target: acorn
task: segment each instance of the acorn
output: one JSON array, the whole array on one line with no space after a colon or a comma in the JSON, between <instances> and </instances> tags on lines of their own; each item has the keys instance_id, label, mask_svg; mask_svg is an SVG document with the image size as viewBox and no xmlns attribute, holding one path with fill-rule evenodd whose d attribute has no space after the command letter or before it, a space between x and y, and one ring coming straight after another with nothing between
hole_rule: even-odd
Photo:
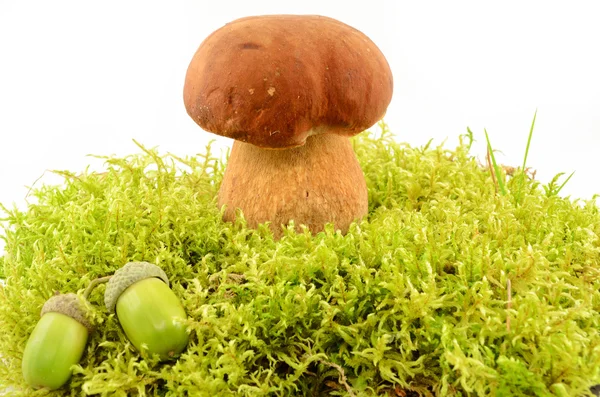
<instances>
[{"instance_id":1,"label":"acorn","mask_svg":"<svg viewBox=\"0 0 600 397\"><path fill-rule=\"evenodd\" d=\"M186 313L180 301L170 288L168 278L164 271L157 266L147 262L131 262L115 272L108 282L105 292L105 305L110 314L116 311L117 317L128 339L139 352L145 350L150 353L159 355L161 361L176 358L187 346L189 337L184 322L187 317Z\"/></svg>"},{"instance_id":2,"label":"acorn","mask_svg":"<svg viewBox=\"0 0 600 397\"><path fill-rule=\"evenodd\" d=\"M55 295L46 301L41 310L41 317L27 341L23 355L22 364L22 373L27 384L35 388L46 388L50 390L55 390L66 384L72 375L71 368L80 361L85 349L89 335L93 328L87 318L85 310L75 293Z\"/></svg>"}]
</instances>

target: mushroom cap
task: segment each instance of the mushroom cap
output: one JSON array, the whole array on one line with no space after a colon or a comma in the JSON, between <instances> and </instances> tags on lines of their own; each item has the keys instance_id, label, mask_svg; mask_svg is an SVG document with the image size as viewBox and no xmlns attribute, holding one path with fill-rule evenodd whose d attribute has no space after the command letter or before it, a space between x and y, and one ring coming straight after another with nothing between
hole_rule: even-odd
<instances>
[{"instance_id":1,"label":"mushroom cap","mask_svg":"<svg viewBox=\"0 0 600 397\"><path fill-rule=\"evenodd\" d=\"M335 133L351 137L370 127L383 117L392 97L393 81L391 70L382 52L365 34L337 20L321 16L297 15L269 15L242 18L227 24L214 32L203 41L193 57L187 70L184 87L184 101L188 114L204 130L265 148L289 148L303 145L308 136L323 133Z\"/></svg>"}]
</instances>

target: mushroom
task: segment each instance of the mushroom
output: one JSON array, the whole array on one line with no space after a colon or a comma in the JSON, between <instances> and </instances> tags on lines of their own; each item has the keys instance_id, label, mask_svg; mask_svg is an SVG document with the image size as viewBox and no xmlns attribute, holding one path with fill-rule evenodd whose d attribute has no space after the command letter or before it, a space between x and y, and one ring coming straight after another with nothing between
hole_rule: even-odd
<instances>
[{"instance_id":1,"label":"mushroom","mask_svg":"<svg viewBox=\"0 0 600 397\"><path fill-rule=\"evenodd\" d=\"M275 236L280 238L283 226L293 220L297 228L304 224L314 233L321 231L326 223L332 223L345 234L352 222L366 216L368 208L368 194L365 179L349 138L372 126L383 117L391 99L393 87L392 74L386 59L377 46L363 33L337 20L321 16L297 15L269 15L242 18L227 24L214 32L201 43L187 69L184 87L184 104L189 115L203 130L235 139L218 195L219 207L225 206L224 221L234 221L238 208L242 211L249 228L268 221Z\"/></svg>"}]
</instances>

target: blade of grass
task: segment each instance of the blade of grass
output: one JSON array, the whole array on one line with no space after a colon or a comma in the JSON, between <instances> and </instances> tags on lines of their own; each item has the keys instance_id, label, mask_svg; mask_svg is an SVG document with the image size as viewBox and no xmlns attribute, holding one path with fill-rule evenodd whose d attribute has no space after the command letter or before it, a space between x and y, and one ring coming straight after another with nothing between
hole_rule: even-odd
<instances>
[{"instance_id":1,"label":"blade of grass","mask_svg":"<svg viewBox=\"0 0 600 397\"><path fill-rule=\"evenodd\" d=\"M526 167L526 163L530 147L530 145L535 124L537 114L537 110L536 108L530 129L527 143L522 167L523 172L525 172Z\"/></svg>"},{"instance_id":2,"label":"blade of grass","mask_svg":"<svg viewBox=\"0 0 600 397\"><path fill-rule=\"evenodd\" d=\"M575 171L573 171L568 177L561 185L558 189L557 189L555 194L558 195L562 189L567 183L571 178L574 175Z\"/></svg>"},{"instance_id":3,"label":"blade of grass","mask_svg":"<svg viewBox=\"0 0 600 397\"><path fill-rule=\"evenodd\" d=\"M486 163L490 173L495 189L496 194L498 191L498 185L496 179L495 173L490 156L490 153L489 146L486 152Z\"/></svg>"},{"instance_id":4,"label":"blade of grass","mask_svg":"<svg viewBox=\"0 0 600 397\"><path fill-rule=\"evenodd\" d=\"M520 178L519 188L515 198L517 204L519 204L521 197L524 184L526 176L526 165L529 151L532 137L535 125L536 118L537 114L537 109L536 109L531 125L528 138L522 166L522 172Z\"/></svg>"},{"instance_id":5,"label":"blade of grass","mask_svg":"<svg viewBox=\"0 0 600 397\"><path fill-rule=\"evenodd\" d=\"M503 178L501 172L500 168L497 164L488 134L486 129L484 129L485 134L488 147L488 150L491 157L493 166L500 191L502 195L506 195L506 190Z\"/></svg>"}]
</instances>

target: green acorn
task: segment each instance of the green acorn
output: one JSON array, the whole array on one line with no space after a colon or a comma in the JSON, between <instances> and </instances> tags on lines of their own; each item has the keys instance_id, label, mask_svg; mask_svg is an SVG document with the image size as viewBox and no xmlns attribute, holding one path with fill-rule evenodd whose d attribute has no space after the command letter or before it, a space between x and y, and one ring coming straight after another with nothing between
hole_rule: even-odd
<instances>
[{"instance_id":1,"label":"green acorn","mask_svg":"<svg viewBox=\"0 0 600 397\"><path fill-rule=\"evenodd\" d=\"M111 313L115 312L124 331L130 341L139 351L146 350L150 353L159 355L164 360L175 358L185 349L188 343L188 336L184 322L187 316L181 302L169 287L169 280L164 271L157 266L146 262L130 262L120 269L116 271L109 281L105 293L105 303L107 310Z\"/></svg>"},{"instance_id":2,"label":"green acorn","mask_svg":"<svg viewBox=\"0 0 600 397\"><path fill-rule=\"evenodd\" d=\"M22 367L23 376L27 384L35 388L46 388L50 390L55 390L67 383L71 376L71 367L79 362L84 352L88 337L92 330L92 326L87 318L85 311L75 293L54 295L42 307L40 320L29 337L23 354Z\"/></svg>"}]
</instances>

